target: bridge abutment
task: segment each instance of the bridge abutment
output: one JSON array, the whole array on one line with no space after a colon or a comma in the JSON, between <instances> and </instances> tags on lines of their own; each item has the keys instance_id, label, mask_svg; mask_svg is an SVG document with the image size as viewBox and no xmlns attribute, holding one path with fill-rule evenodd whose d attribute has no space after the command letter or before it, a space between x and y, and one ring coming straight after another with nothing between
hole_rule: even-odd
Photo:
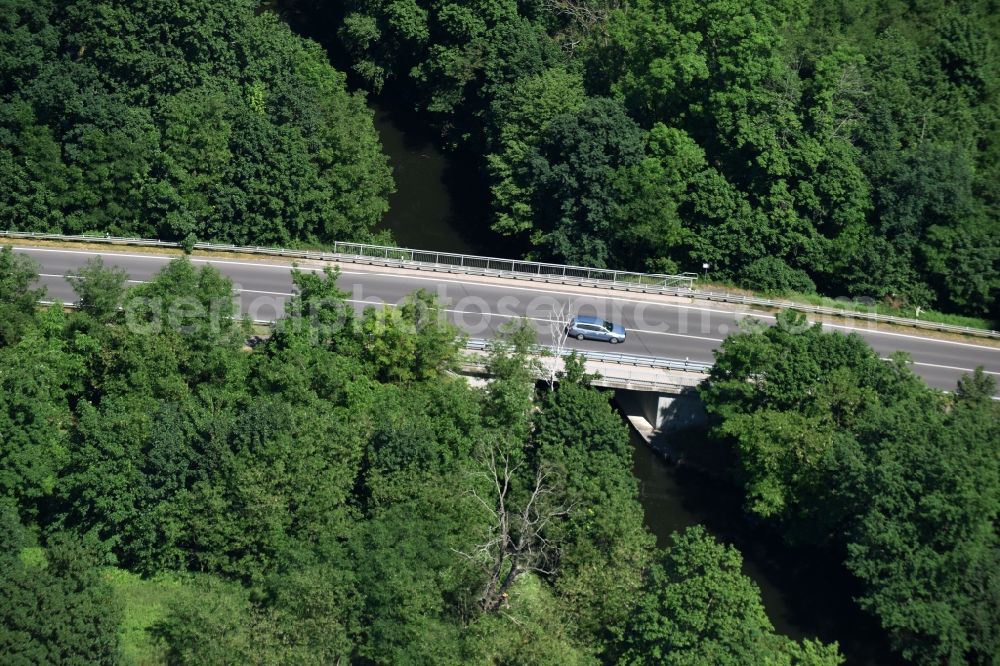
<instances>
[{"instance_id":1,"label":"bridge abutment","mask_svg":"<svg viewBox=\"0 0 1000 666\"><path fill-rule=\"evenodd\" d=\"M630 424L654 450L667 459L675 461L680 458L680 453L671 444L671 433L702 427L708 423L708 415L697 391L693 386L672 393L619 389L615 391L615 402Z\"/></svg>"},{"instance_id":2,"label":"bridge abutment","mask_svg":"<svg viewBox=\"0 0 1000 666\"><path fill-rule=\"evenodd\" d=\"M615 391L615 399L626 415L645 420L649 429L662 432L668 432L702 426L707 422L707 414L696 388L689 388L676 393L670 393L646 391L633 391L621 389Z\"/></svg>"}]
</instances>

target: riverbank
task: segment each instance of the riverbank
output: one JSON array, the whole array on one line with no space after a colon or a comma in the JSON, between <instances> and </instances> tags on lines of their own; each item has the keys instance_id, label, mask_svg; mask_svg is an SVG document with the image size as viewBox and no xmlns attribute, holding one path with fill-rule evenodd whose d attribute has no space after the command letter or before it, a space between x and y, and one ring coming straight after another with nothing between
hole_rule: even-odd
<instances>
[{"instance_id":1,"label":"riverbank","mask_svg":"<svg viewBox=\"0 0 1000 666\"><path fill-rule=\"evenodd\" d=\"M860 593L857 582L847 573L835 555L820 550L789 547L772 528L747 515L742 509L743 495L726 475L732 456L719 444L710 439L706 427L657 434L655 442L649 442L631 425L629 429L633 453L633 473L637 481L646 524L661 548L669 546L674 533L695 525L702 525L718 540L735 546L743 554L743 572L759 586L766 613L777 631L792 638L818 638L825 642L837 641L849 665L867 666L900 665L906 663L890 650L885 634L875 619L863 612L852 599Z\"/></svg>"}]
</instances>

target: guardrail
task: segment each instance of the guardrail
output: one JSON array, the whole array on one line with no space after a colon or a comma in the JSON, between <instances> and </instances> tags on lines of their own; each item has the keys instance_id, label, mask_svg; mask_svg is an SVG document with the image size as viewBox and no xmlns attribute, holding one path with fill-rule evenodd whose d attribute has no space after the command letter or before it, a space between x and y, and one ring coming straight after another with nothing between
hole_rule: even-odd
<instances>
[{"instance_id":1,"label":"guardrail","mask_svg":"<svg viewBox=\"0 0 1000 666\"><path fill-rule=\"evenodd\" d=\"M777 309L790 309L805 313L851 318L973 336L1000 339L1000 332L977 328L826 306L816 306L777 299L771 299L721 292L699 291L692 288L697 275L692 273L673 275L640 273L428 251L338 241L327 251L241 246L198 242L193 248L210 251L233 252L315 260L375 264L413 269L482 275L654 293L705 300ZM0 237L179 248L181 243L148 239L100 236L48 234L29 232L0 231Z\"/></svg>"},{"instance_id":2,"label":"guardrail","mask_svg":"<svg viewBox=\"0 0 1000 666\"><path fill-rule=\"evenodd\" d=\"M689 295L694 298L705 300L759 306L777 309L788 309L811 314L818 314L868 320L923 329L957 333L974 336L1000 339L1000 331L894 316L862 311L823 306L817 306L778 299L770 299L722 292L692 291Z\"/></svg>"},{"instance_id":3,"label":"guardrail","mask_svg":"<svg viewBox=\"0 0 1000 666\"><path fill-rule=\"evenodd\" d=\"M634 371L624 369L617 371L613 369L609 372L601 372L599 377L593 380L593 385L608 388L668 392L678 393L690 389L697 384L672 381L667 377L657 378L646 376L635 376ZM462 366L464 371L478 373L485 368L486 360L478 361L474 360L466 361ZM542 372L536 375L536 379L542 381L548 381L546 373Z\"/></svg>"},{"instance_id":4,"label":"guardrail","mask_svg":"<svg viewBox=\"0 0 1000 666\"><path fill-rule=\"evenodd\" d=\"M671 359L614 353L595 352L590 350L570 349L564 348L560 350L555 347L546 345L533 345L531 349L540 355L557 355L568 356L575 352L588 360L633 366L683 371L706 374L710 372L712 364L693 362L687 360ZM475 338L467 338L465 348L472 351L488 351L493 341ZM39 300L39 305L58 305L75 310L79 308L78 303L61 301ZM275 320L252 319L252 323L265 325L274 324Z\"/></svg>"},{"instance_id":5,"label":"guardrail","mask_svg":"<svg viewBox=\"0 0 1000 666\"><path fill-rule=\"evenodd\" d=\"M203 242L194 243L193 249L213 251L257 254L305 259L389 265L409 268L547 281L626 289L635 288L652 291L690 291L698 276L692 272L675 275L642 273L509 259L337 241L330 250L308 250L231 245ZM0 231L0 237L178 248L184 247L181 243L149 239L105 236L71 235Z\"/></svg>"},{"instance_id":6,"label":"guardrail","mask_svg":"<svg viewBox=\"0 0 1000 666\"><path fill-rule=\"evenodd\" d=\"M672 359L615 353L596 352L588 350L564 348L560 349L547 345L533 345L532 350L541 355L554 355L568 356L575 353L591 361L689 372L704 374L710 373L712 367L710 363L693 362L688 360ZM466 349L486 352L494 342L487 340L474 338L466 340Z\"/></svg>"}]
</instances>

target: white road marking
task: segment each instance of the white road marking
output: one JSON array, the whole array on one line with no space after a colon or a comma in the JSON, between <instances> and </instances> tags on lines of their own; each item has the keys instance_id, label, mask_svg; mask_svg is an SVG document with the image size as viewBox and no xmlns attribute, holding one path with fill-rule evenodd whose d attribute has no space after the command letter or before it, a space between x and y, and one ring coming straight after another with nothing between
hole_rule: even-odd
<instances>
[{"instance_id":1,"label":"white road marking","mask_svg":"<svg viewBox=\"0 0 1000 666\"><path fill-rule=\"evenodd\" d=\"M699 336L666 332L641 329L626 329L626 332L630 330L641 333L656 335L662 335L676 337L695 339L700 340L720 343L724 341L724 339Z\"/></svg>"},{"instance_id":2,"label":"white road marking","mask_svg":"<svg viewBox=\"0 0 1000 666\"><path fill-rule=\"evenodd\" d=\"M658 335L664 335L674 337L688 338L722 343L722 339L640 329L628 329L637 332ZM515 318L518 316L496 313L489 311L467 310L461 310L445 308L444 312L467 315L472 314L505 318ZM294 297L293 293L266 291L251 289L240 289L239 293L246 293L270 295L286 297ZM345 302L372 306L387 305L397 308L397 304L380 301L373 301L353 299L345 299ZM525 317L527 320L548 323L550 319L535 317ZM39 274L43 277L65 277L61 275L48 274ZM143 284L148 281L128 280L133 283Z\"/></svg>"},{"instance_id":3,"label":"white road marking","mask_svg":"<svg viewBox=\"0 0 1000 666\"><path fill-rule=\"evenodd\" d=\"M996 352L1000 352L1000 348L992 347L971 343L955 341L909 334L892 332L875 329L867 329L860 327L822 323L823 327L836 328L850 330L854 330L865 333L921 340L926 342L946 344L961 346L970 347L980 350L987 350Z\"/></svg>"},{"instance_id":4,"label":"white road marking","mask_svg":"<svg viewBox=\"0 0 1000 666\"><path fill-rule=\"evenodd\" d=\"M967 368L921 362L911 361L912 365L959 371L971 373L974 372L974 368ZM986 374L1000 376L1000 372L985 370L982 371ZM884 357L881 359L887 361L892 359Z\"/></svg>"},{"instance_id":5,"label":"white road marking","mask_svg":"<svg viewBox=\"0 0 1000 666\"><path fill-rule=\"evenodd\" d=\"M39 273L39 277L60 278L77 278L80 276L68 274L64 275L51 274ZM139 284L143 284L147 281L138 280L127 279L125 283Z\"/></svg>"},{"instance_id":6,"label":"white road marking","mask_svg":"<svg viewBox=\"0 0 1000 666\"><path fill-rule=\"evenodd\" d=\"M417 276L405 275L405 281L416 280L498 288L507 291L523 291L615 301L637 304L644 303L656 307L691 310L732 316L737 319L751 317L761 319L776 319L775 315L708 308L680 304L660 303L617 296L593 295L549 289L517 286L493 285L481 282L457 279L446 276ZM886 331L864 327L820 322L824 327L858 332L866 334L907 338L937 344L946 344L1000 352L999 348L964 342ZM168 261L178 257L149 254L132 254L117 252L89 251L13 246L17 249L32 252L43 252L88 255L102 255L141 259L154 259ZM197 263L228 265L256 268L261 267L273 268L285 271L292 269L291 264L208 259L193 257L190 261ZM363 271L342 271L340 275L365 275L381 277L402 277L398 274ZM675 334L637 329L638 332L663 335L672 335L721 343L721 339ZM322 273L322 268L301 265L300 270ZM246 292L281 295L275 292L256 291L247 289ZM47 277L64 277L60 275L43 275Z\"/></svg>"},{"instance_id":7,"label":"white road marking","mask_svg":"<svg viewBox=\"0 0 1000 666\"><path fill-rule=\"evenodd\" d=\"M909 364L957 370L967 372L973 372L973 369L916 362L911 361ZM55 301L39 301L43 304L60 303L66 306L73 306L74 302ZM354 300L349 302L366 303L371 305L386 304L382 303L367 301L358 301ZM254 320L258 323L265 324L274 323L272 320ZM984 370L986 374L1000 375L1000 372ZM893 360L889 357L880 357L880 360L887 361ZM1000 401L1000 396L996 396L992 399ZM944 390L945 393L951 393L950 391ZM457 312L454 310L446 310L452 312ZM394 307L394 304L388 304ZM507 316L505 315L496 315L499 316ZM542 321L549 321L547 320L539 320Z\"/></svg>"},{"instance_id":8,"label":"white road marking","mask_svg":"<svg viewBox=\"0 0 1000 666\"><path fill-rule=\"evenodd\" d=\"M525 315L513 315L494 313L489 311L467 310L461 310L445 308L442 311L459 314L473 314L486 315L503 318L524 318L527 320L548 323L552 320L538 317L529 317ZM716 342L722 342L722 339L704 337L657 331L638 329L626 329L626 334L630 331L635 332L686 338L690 338ZM373 301L350 299L345 299L346 302L364 304L373 306L382 305L389 305L393 307L397 307L397 305L380 301Z\"/></svg>"},{"instance_id":9,"label":"white road marking","mask_svg":"<svg viewBox=\"0 0 1000 666\"><path fill-rule=\"evenodd\" d=\"M496 285L480 282L455 279L443 276L439 278L426 276L405 276L405 280L419 280L435 282L446 282L470 286L482 286L511 291L523 291L541 293L549 295L558 295L614 301L637 304L646 304L656 307L662 307L691 310L729 315L742 314L749 316L769 318L774 319L773 315L741 313L731 310L722 310L678 304L660 303L640 299L594 294L583 294L544 288L521 286ZM341 271L341 275L372 275L380 277L402 277L398 274L386 273Z\"/></svg>"},{"instance_id":10,"label":"white road marking","mask_svg":"<svg viewBox=\"0 0 1000 666\"><path fill-rule=\"evenodd\" d=\"M635 332L656 335L661 335L701 340L722 343L724 339L673 333L643 329L627 329ZM460 314L473 314L486 315L504 318L514 318L515 316L486 311L470 310L461 310L445 308L445 312ZM973 368L967 368L911 361L913 365L968 372L973 372ZM286 297L294 297L293 293L267 291L248 289L241 289L239 293L248 293L270 295ZM398 304L375 301L352 299L345 299L345 302L372 306L387 305L398 308ZM545 318L524 316L527 320L547 323L551 320ZM987 374L1000 376L1000 372L983 370ZM39 274L43 277L64 277L60 275L47 274ZM128 282L140 284L146 283L146 281L128 280ZM882 357L882 360L891 360L887 357Z\"/></svg>"},{"instance_id":11,"label":"white road marking","mask_svg":"<svg viewBox=\"0 0 1000 666\"><path fill-rule=\"evenodd\" d=\"M240 289L238 293L248 293L270 295L289 297L295 296L293 293L277 292L257 290L245 289Z\"/></svg>"},{"instance_id":12,"label":"white road marking","mask_svg":"<svg viewBox=\"0 0 1000 666\"><path fill-rule=\"evenodd\" d=\"M644 303L654 306L697 311L728 315L742 314L762 318L774 319L774 316L763 313L742 313L732 310L724 310L679 304L659 303L642 299L596 294L583 294L555 289L521 286L496 285L477 281L464 280L444 274L433 276L402 275L395 273L387 273L368 271L357 271L341 270L340 275L356 275L392 278L403 278L408 281L446 282L468 286L477 286L500 289L507 291L524 291L632 303ZM138 259L153 258L161 260L172 260L179 256L170 256L91 251L68 250L14 246L20 250L75 254L113 256ZM276 268L285 271L294 267L290 264L263 262L246 262L188 257L194 263L200 263L239 266L255 268L260 267ZM299 271L322 272L322 268L310 266L298 266Z\"/></svg>"}]
</instances>

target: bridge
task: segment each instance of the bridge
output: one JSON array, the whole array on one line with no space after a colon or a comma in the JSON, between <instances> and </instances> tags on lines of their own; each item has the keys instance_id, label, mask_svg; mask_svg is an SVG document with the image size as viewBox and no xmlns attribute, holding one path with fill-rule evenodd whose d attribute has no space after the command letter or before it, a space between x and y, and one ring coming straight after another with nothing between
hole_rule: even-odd
<instances>
[{"instance_id":1,"label":"bridge","mask_svg":"<svg viewBox=\"0 0 1000 666\"><path fill-rule=\"evenodd\" d=\"M671 449L665 434L676 430L703 424L708 417L696 389L711 371L711 364L672 359L659 359L612 352L590 352L549 345L535 345L535 358L540 364L539 381L553 378L555 371L562 369L562 357L575 353L583 356L587 371L598 376L590 382L596 386L613 389L615 401L623 414L637 432L659 453L668 458L676 458L676 452ZM489 379L485 363L491 342L481 339L472 339L467 342L468 353L460 371L474 382L485 382Z\"/></svg>"},{"instance_id":2,"label":"bridge","mask_svg":"<svg viewBox=\"0 0 1000 666\"><path fill-rule=\"evenodd\" d=\"M540 344L553 344L551 324L556 314L590 314L623 324L628 331L627 341L614 347L600 342L569 340L565 348L586 354L589 367L605 376L603 383L612 388L679 393L704 378L704 367L713 362L713 350L749 316L768 324L774 321L773 309L754 306L758 298L736 303L715 302L692 290L693 276L658 276L486 258L462 257L459 265L452 254L427 261L410 251L384 247L374 254L342 250L335 253L300 253L299 270L319 270L334 263L341 267L340 285L356 308L397 303L419 287L434 293L445 306L448 317L472 338L491 340L505 323L524 316L538 331ZM981 365L991 376L1000 377L1000 344L986 331L982 340L959 339L917 329L885 329L879 321L813 313L811 320L820 320L827 329L859 333L883 358L900 349L911 355L913 370L932 386L951 391L960 376ZM74 273L91 257L102 256L106 264L126 270L132 283L147 281L178 253L156 248L95 246L106 239L87 239L90 243L49 245L33 240L11 238L16 251L37 260L50 300L70 302L76 298L64 275ZM210 264L232 280L238 292L241 310L259 321L280 318L292 293L291 260L280 251L250 254L255 249L223 248L230 252L191 256L194 264ZM149 245L176 245L157 241L129 241ZM211 252L216 247L199 243L200 248Z\"/></svg>"}]
</instances>

